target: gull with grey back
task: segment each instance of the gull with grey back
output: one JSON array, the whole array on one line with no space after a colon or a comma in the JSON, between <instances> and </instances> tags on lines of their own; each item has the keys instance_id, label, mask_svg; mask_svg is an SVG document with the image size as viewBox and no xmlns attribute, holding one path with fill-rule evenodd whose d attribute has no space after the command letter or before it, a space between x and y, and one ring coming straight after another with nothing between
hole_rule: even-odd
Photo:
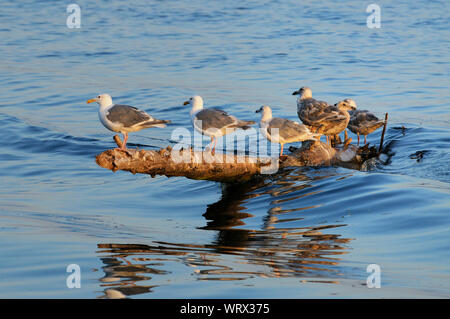
<instances>
[{"instance_id":1,"label":"gull with grey back","mask_svg":"<svg viewBox=\"0 0 450 319\"><path fill-rule=\"evenodd\" d=\"M124 138L121 149L126 151L126 145L128 138L128 132L135 132L146 128L157 127L161 128L166 126L166 124L171 122L168 120L158 120L154 118L147 113L132 106L117 104L113 104L111 96L107 94L102 94L94 98L87 101L87 103L97 102L100 107L98 113L101 123L109 130L122 133Z\"/></svg>"},{"instance_id":2,"label":"gull with grey back","mask_svg":"<svg viewBox=\"0 0 450 319\"><path fill-rule=\"evenodd\" d=\"M230 133L238 129L242 129L244 130L249 129L251 124L252 125L256 123L253 121L246 121L240 120L224 111L216 108L204 108L203 103L203 98L197 95L190 98L189 100L184 102L184 105L190 105L191 107L190 115L192 124L195 130L204 135L210 136L211 140L211 147L213 144L212 153L214 156L217 138Z\"/></svg>"},{"instance_id":3,"label":"gull with grey back","mask_svg":"<svg viewBox=\"0 0 450 319\"><path fill-rule=\"evenodd\" d=\"M285 143L290 143L309 140L316 140L320 139L321 133L313 133L304 125L288 119L278 118L272 117L272 109L268 106L263 106L255 112L257 113L261 113L260 128L264 136L271 142L281 144L280 158L283 156L283 148Z\"/></svg>"}]
</instances>

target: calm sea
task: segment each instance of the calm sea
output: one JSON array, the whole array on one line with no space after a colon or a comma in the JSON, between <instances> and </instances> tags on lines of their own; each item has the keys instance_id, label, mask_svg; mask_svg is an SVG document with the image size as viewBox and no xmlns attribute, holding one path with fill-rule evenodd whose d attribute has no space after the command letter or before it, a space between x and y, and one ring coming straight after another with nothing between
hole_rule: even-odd
<instances>
[{"instance_id":1,"label":"calm sea","mask_svg":"<svg viewBox=\"0 0 450 319\"><path fill-rule=\"evenodd\" d=\"M381 28L368 28L367 1L133 1L79 1L81 28L68 28L67 1L2 1L0 12L0 290L0 298L313 298L450 297L450 115L450 3L446 1L377 1L381 15ZM171 134L177 127L191 130L189 109L182 103L195 93L203 96L206 106L219 107L240 118L258 120L254 111L264 104L270 105L275 115L298 121L293 91L302 86L310 86L316 98L334 103L345 98L354 98L360 108L369 109L382 118L387 111L390 119L385 138L388 155L364 172L336 167L289 169L274 176L236 186L178 178L154 177L106 170L95 163L95 155L115 146L111 133L98 122L97 105L84 102L102 93L109 93L117 103L134 105L159 118L173 120L173 124L163 129L148 129L130 135L129 147L156 149L172 144ZM67 288L67 265L79 265L81 288ZM378 264L380 288L371 288L366 284L371 264ZM378 144L381 129L368 137L369 143Z\"/></svg>"}]
</instances>

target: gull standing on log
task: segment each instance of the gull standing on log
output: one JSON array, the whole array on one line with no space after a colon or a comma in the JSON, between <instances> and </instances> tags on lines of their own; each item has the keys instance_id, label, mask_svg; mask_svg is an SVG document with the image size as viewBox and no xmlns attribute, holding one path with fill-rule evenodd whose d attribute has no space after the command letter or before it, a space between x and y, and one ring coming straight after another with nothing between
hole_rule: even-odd
<instances>
[{"instance_id":1,"label":"gull standing on log","mask_svg":"<svg viewBox=\"0 0 450 319\"><path fill-rule=\"evenodd\" d=\"M125 151L129 132L135 132L146 128L155 127L166 127L165 123L170 123L170 120L159 120L155 119L147 113L132 106L126 105L113 104L111 96L107 94L102 94L94 98L87 101L88 104L94 102L98 103L100 106L98 113L101 123L109 130L122 133L124 138L123 143L120 149Z\"/></svg>"},{"instance_id":2,"label":"gull standing on log","mask_svg":"<svg viewBox=\"0 0 450 319\"><path fill-rule=\"evenodd\" d=\"M350 111L350 120L348 124L348 129L353 133L357 134L358 140L358 144L359 146L360 134L364 136L364 144L366 144L366 136L374 131L384 125L384 121L375 116L374 114L367 110L360 110L356 109L356 102L351 99L345 99L344 101L348 103L354 107L354 111Z\"/></svg>"},{"instance_id":3,"label":"gull standing on log","mask_svg":"<svg viewBox=\"0 0 450 319\"><path fill-rule=\"evenodd\" d=\"M321 133L313 133L304 125L290 120L281 118L272 118L272 109L268 106L263 106L255 112L257 113L262 113L260 124L260 128L264 136L271 142L281 144L280 158L283 156L283 147L285 143L290 143L309 140L316 140L320 139Z\"/></svg>"},{"instance_id":4,"label":"gull standing on log","mask_svg":"<svg viewBox=\"0 0 450 319\"><path fill-rule=\"evenodd\" d=\"M348 126L351 117L349 113L355 110L356 110L356 105L353 100L349 99L345 99L345 100L339 102L334 105L334 107L338 109L339 114L345 118L345 120L340 121L337 123L337 127L336 130L345 130L345 139L347 139L347 133L346 129ZM335 141L336 139L337 138L335 134Z\"/></svg>"},{"instance_id":5,"label":"gull standing on log","mask_svg":"<svg viewBox=\"0 0 450 319\"><path fill-rule=\"evenodd\" d=\"M201 96L192 96L189 100L184 102L184 105L190 105L191 107L190 115L193 127L196 130L203 135L211 136L211 146L214 144L212 151L213 156L215 153L217 138L234 131L238 129L247 129L251 127L248 126L256 123L253 121L245 121L239 120L235 117L226 113L225 111L214 108L207 109L203 107L203 100Z\"/></svg>"},{"instance_id":6,"label":"gull standing on log","mask_svg":"<svg viewBox=\"0 0 450 319\"><path fill-rule=\"evenodd\" d=\"M313 98L311 89L307 87L303 87L291 94L293 95L299 95L297 102L297 113L299 117L305 125L309 126L310 130L319 133L326 135L327 143L329 142L329 136L333 136L338 134L344 130L349 122L350 118L346 108L348 106L350 110L354 107L348 105L344 105L340 108L336 105L330 105L326 102L317 100Z\"/></svg>"}]
</instances>

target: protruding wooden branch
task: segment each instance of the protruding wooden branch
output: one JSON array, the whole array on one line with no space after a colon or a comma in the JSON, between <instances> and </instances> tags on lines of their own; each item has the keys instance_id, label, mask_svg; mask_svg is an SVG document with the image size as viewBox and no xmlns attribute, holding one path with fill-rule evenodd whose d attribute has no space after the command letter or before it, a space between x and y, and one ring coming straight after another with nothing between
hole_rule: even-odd
<instances>
[{"instance_id":1,"label":"protruding wooden branch","mask_svg":"<svg viewBox=\"0 0 450 319\"><path fill-rule=\"evenodd\" d=\"M383 148L384 138L385 133L387 125L388 119L388 113L386 113L385 116L384 124L381 137L378 153L379 154L381 154Z\"/></svg>"}]
</instances>

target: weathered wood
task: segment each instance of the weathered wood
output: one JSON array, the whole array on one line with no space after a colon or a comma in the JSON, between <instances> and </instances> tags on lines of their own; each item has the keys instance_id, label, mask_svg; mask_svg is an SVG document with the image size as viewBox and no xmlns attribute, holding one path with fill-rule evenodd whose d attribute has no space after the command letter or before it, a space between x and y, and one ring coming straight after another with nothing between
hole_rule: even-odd
<instances>
[{"instance_id":1,"label":"weathered wood","mask_svg":"<svg viewBox=\"0 0 450 319\"><path fill-rule=\"evenodd\" d=\"M169 177L176 176L183 176L192 179L201 179L225 182L248 180L253 176L261 173L261 168L270 166L270 163L265 163L257 159L246 156L238 156L216 153L213 157L209 151L200 152L189 149L182 150L184 156L189 157L190 161L178 161L176 157L172 156L172 150L170 146L166 148L158 151L150 150L140 150L128 149L126 152L119 149L108 150L100 154L96 158L97 164L103 167L114 171L121 170L129 171L133 173L143 173L153 175L164 175Z\"/></svg>"},{"instance_id":2,"label":"weathered wood","mask_svg":"<svg viewBox=\"0 0 450 319\"><path fill-rule=\"evenodd\" d=\"M354 145L347 145L341 148L334 148L320 141L308 141L303 143L299 149L291 148L292 153L281 160L277 158L258 158L250 156L217 153L213 156L209 151L195 151L191 148L174 152L170 146L159 150L143 150L129 149L125 151L118 149L107 150L96 157L97 165L114 171L123 170L134 173L142 173L152 175L164 175L168 177L183 176L191 179L216 181L221 182L239 182L248 180L256 175L276 173L278 169L282 169L286 167L313 166L329 166L334 165L358 169L367 158L376 156L377 152L367 148L359 148ZM114 139L120 148L122 142L119 137L115 135ZM179 161L183 155L185 161Z\"/></svg>"},{"instance_id":3,"label":"weathered wood","mask_svg":"<svg viewBox=\"0 0 450 319\"><path fill-rule=\"evenodd\" d=\"M383 148L384 138L385 133L387 125L388 119L388 113L386 113L385 116L384 124L381 136L380 145L379 144L379 149L378 153L381 154Z\"/></svg>"}]
</instances>

